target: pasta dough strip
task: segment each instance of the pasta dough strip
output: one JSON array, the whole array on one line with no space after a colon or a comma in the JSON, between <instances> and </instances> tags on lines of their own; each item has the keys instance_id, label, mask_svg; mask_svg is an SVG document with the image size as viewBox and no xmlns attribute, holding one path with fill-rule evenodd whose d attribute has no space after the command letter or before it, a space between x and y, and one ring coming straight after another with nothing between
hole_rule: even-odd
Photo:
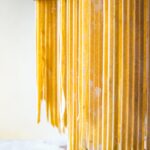
<instances>
[{"instance_id":1,"label":"pasta dough strip","mask_svg":"<svg viewBox=\"0 0 150 150\"><path fill-rule=\"evenodd\" d=\"M150 22L150 0L128 0L124 1L116 0L37 0L36 5L37 19L36 17L37 26L36 30L37 42L37 69L38 113L37 121L40 122L41 103L46 101L46 110L47 120L62 133L68 130L69 150L92 150L135 149L143 150L150 148L150 95L150 45L150 30L149 26Z\"/></svg>"}]
</instances>

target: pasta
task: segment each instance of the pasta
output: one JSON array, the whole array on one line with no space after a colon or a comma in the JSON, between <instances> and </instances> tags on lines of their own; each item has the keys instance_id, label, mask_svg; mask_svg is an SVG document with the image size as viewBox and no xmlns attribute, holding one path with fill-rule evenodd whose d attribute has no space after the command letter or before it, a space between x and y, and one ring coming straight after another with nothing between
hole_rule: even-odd
<instances>
[{"instance_id":1,"label":"pasta","mask_svg":"<svg viewBox=\"0 0 150 150\"><path fill-rule=\"evenodd\" d=\"M69 135L69 150L96 150L137 149L142 150L150 148L150 0L61 0L36 0L37 28L37 76L38 98L38 122L40 122L41 102L46 101L47 119L53 126L58 128L60 132L64 132L67 128Z\"/></svg>"}]
</instances>

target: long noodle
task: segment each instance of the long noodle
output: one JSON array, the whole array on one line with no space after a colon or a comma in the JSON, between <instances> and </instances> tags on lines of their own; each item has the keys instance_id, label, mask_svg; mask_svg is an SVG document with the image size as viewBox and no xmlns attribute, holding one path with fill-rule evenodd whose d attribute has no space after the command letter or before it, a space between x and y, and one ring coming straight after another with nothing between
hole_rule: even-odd
<instances>
[{"instance_id":1,"label":"long noodle","mask_svg":"<svg viewBox=\"0 0 150 150\"><path fill-rule=\"evenodd\" d=\"M150 149L150 0L36 0L37 24L37 70L38 104L38 122L40 122L41 103L45 100L46 104L47 120L54 126L58 128L60 132L65 132L65 129L68 129L69 135L69 150L114 150L121 149L132 150L139 150Z\"/></svg>"}]
</instances>

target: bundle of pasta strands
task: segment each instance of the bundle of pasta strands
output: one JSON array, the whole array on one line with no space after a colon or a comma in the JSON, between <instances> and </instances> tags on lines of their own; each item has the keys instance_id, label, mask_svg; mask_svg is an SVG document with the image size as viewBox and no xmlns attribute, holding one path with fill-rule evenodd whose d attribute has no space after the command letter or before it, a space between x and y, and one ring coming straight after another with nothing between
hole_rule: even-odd
<instances>
[{"instance_id":1,"label":"bundle of pasta strands","mask_svg":"<svg viewBox=\"0 0 150 150\"><path fill-rule=\"evenodd\" d=\"M150 148L150 21L150 0L85 0L37 0L37 54L38 86L39 110L38 121L40 118L40 110L41 102L45 99L47 106L47 117L49 121L61 131L67 126L69 137L69 150L98 150L137 149L142 150Z\"/></svg>"},{"instance_id":2,"label":"bundle of pasta strands","mask_svg":"<svg viewBox=\"0 0 150 150\"><path fill-rule=\"evenodd\" d=\"M61 77L62 79L61 72L61 58L60 56L62 52L60 52L60 46L57 41L59 41L57 27L58 20L57 9L57 1L55 0L38 0L36 1L37 23L37 74L38 96L38 122L40 122L41 106L42 102L45 101L46 103L47 120L54 126L55 126L61 131L63 131L66 126L66 121L67 123L66 116L66 111L64 93L63 88Z\"/></svg>"}]
</instances>

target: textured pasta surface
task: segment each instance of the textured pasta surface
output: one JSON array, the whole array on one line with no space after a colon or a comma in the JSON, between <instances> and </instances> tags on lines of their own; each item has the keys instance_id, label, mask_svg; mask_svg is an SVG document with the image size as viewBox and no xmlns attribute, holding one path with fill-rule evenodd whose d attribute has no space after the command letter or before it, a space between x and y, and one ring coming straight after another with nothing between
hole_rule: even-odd
<instances>
[{"instance_id":1,"label":"textured pasta surface","mask_svg":"<svg viewBox=\"0 0 150 150\"><path fill-rule=\"evenodd\" d=\"M47 120L54 126L58 128L60 132L64 132L67 128L69 135L69 150L125 150L150 150L150 0L36 0L37 32L37 70L38 104L38 122L40 122L41 103L45 100L46 104Z\"/></svg>"}]
</instances>

